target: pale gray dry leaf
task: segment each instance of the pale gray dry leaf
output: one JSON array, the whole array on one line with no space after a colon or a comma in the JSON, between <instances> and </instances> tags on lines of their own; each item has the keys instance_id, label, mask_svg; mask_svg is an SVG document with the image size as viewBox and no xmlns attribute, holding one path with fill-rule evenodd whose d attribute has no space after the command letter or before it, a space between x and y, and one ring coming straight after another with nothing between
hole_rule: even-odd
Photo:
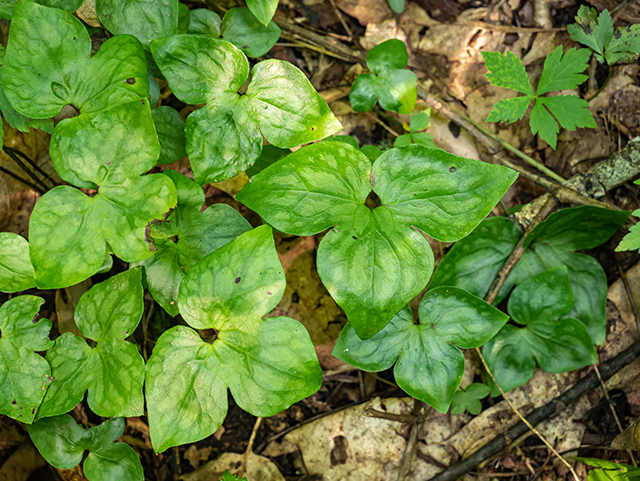
<instances>
[{"instance_id":1,"label":"pale gray dry leaf","mask_svg":"<svg viewBox=\"0 0 640 481\"><path fill-rule=\"evenodd\" d=\"M217 459L209 462L197 470L179 477L184 481L211 481L221 479L225 470L232 474L236 473L242 462L242 454L234 453L224 453ZM247 466L244 475L248 480L255 481L286 481L280 472L275 464L266 457L256 455L251 453L248 458Z\"/></svg>"}]
</instances>

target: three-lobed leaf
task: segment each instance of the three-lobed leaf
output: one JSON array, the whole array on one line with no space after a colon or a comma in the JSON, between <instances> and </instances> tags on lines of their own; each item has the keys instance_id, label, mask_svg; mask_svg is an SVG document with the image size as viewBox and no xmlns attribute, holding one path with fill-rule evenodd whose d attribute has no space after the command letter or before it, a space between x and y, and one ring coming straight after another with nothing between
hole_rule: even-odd
<instances>
[{"instance_id":1,"label":"three-lobed leaf","mask_svg":"<svg viewBox=\"0 0 640 481\"><path fill-rule=\"evenodd\" d=\"M478 415L482 410L481 400L490 394L490 389L487 385L480 383L474 383L456 392L451 405L451 414L455 415L462 414L466 411L474 415Z\"/></svg>"},{"instance_id":2,"label":"three-lobed leaf","mask_svg":"<svg viewBox=\"0 0 640 481\"><path fill-rule=\"evenodd\" d=\"M144 307L140 268L129 270L111 277L105 281L94 286L79 299L74 316L75 323L85 338L95 341L95 347L90 347L84 339L67 332L57 338L55 346L47 353L46 359L51 366L53 381L49 386L44 400L37 413L38 419L59 415L69 411L82 400L88 389L87 401L92 411L102 417L121 416L131 417L142 415L144 404L142 389L144 378L144 362L136 346L124 339L133 333L141 319Z\"/></svg>"},{"instance_id":3,"label":"three-lobed leaf","mask_svg":"<svg viewBox=\"0 0 640 481\"><path fill-rule=\"evenodd\" d=\"M51 369L46 360L35 352L48 350L54 344L48 337L52 324L48 319L37 319L38 311L44 300L34 296L18 296L4 303L0 308L0 413L28 424L32 422L51 379Z\"/></svg>"},{"instance_id":4,"label":"three-lobed leaf","mask_svg":"<svg viewBox=\"0 0 640 481\"><path fill-rule=\"evenodd\" d=\"M344 310L359 336L369 338L381 330L407 302L424 288L433 270L433 254L428 243L417 229L440 240L451 241L466 236L490 210L517 176L508 169L454 156L445 152L414 145L386 151L372 163L364 154L345 142L323 142L302 148L260 172L237 196L239 200L260 214L266 222L289 234L308 236L330 229L320 243L318 251L318 271L322 281L336 301ZM367 197L372 190L379 196L382 204L372 209L366 206Z\"/></svg>"},{"instance_id":5,"label":"three-lobed leaf","mask_svg":"<svg viewBox=\"0 0 640 481\"><path fill-rule=\"evenodd\" d=\"M278 304L285 287L284 273L275 250L271 227L262 226L242 234L207 256L194 266L182 281L178 301L180 313L190 327L178 326L168 330L159 338L147 365L146 393L151 439L154 448L158 453L176 445L198 441L212 434L222 422L227 412L227 389L241 408L257 416L272 416L303 398L312 394L321 386L322 374L312 343L306 330L299 322L286 317L262 318ZM207 330L214 335L203 340L194 329Z\"/></svg>"},{"instance_id":6,"label":"three-lobed leaf","mask_svg":"<svg viewBox=\"0 0 640 481\"><path fill-rule=\"evenodd\" d=\"M134 481L144 481L143 467L137 454L130 446L123 442L114 442L124 433L125 423L123 418L110 419L97 426L84 430L69 414L56 417L42 419L28 427L29 436L40 453L48 463L59 469L70 469L78 465L83 459L85 451L89 451L88 457L84 460L83 471L89 481L108 481L120 479Z\"/></svg>"},{"instance_id":7,"label":"three-lobed leaf","mask_svg":"<svg viewBox=\"0 0 640 481\"><path fill-rule=\"evenodd\" d=\"M153 41L151 48L154 58L176 96L184 102L195 104L207 103L204 107L190 114L186 123L187 149L196 180L199 184L224 180L243 172L259 158L262 148L262 134L273 146L288 148L323 138L339 130L340 124L332 113L324 100L318 95L302 72L288 62L272 59L257 63L252 70L252 78L245 95L237 93L249 77L249 64L243 53L231 43L206 37L178 35Z\"/></svg>"},{"instance_id":8,"label":"three-lobed leaf","mask_svg":"<svg viewBox=\"0 0 640 481\"><path fill-rule=\"evenodd\" d=\"M479 347L493 337L507 322L508 317L482 300L460 289L448 287L441 287L429 291L421 302L419 310L419 323L414 323L412 313L408 307L404 307L382 331L366 341L360 339L350 323L343 328L333 351L334 356L360 369L370 372L382 371L394 365L394 374L396 382L405 392L427 403L442 413L447 411L460 384L464 371L464 354L457 348L468 348Z\"/></svg>"}]
</instances>

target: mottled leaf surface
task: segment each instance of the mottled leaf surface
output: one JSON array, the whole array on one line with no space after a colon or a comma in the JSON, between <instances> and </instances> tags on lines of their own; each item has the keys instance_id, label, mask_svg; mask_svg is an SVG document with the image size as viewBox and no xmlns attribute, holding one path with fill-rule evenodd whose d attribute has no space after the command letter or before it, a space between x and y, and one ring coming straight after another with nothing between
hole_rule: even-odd
<instances>
[{"instance_id":1,"label":"mottled leaf surface","mask_svg":"<svg viewBox=\"0 0 640 481\"><path fill-rule=\"evenodd\" d=\"M95 342L95 346L90 347L85 340L68 332L57 338L55 346L47 352L46 360L51 364L53 380L37 413L38 419L60 415L69 411L82 400L88 389L87 401L92 411L102 417L121 416L130 417L142 415L144 404L142 389L144 378L144 362L135 345L124 340L134 332L141 318L144 308L140 269L132 269L116 275L94 286L80 298L74 316L75 323L84 337Z\"/></svg>"},{"instance_id":2,"label":"mottled leaf surface","mask_svg":"<svg viewBox=\"0 0 640 481\"><path fill-rule=\"evenodd\" d=\"M39 309L45 300L34 296L18 296L4 303L0 308L0 413L28 424L33 422L36 411L42 400L50 380L51 369L46 360L34 351L45 351L54 345L48 336L52 325L48 319L37 319Z\"/></svg>"},{"instance_id":3,"label":"mottled leaf surface","mask_svg":"<svg viewBox=\"0 0 640 481\"><path fill-rule=\"evenodd\" d=\"M178 326L168 330L159 338L147 366L146 394L152 445L158 453L173 446L198 441L210 435L220 426L226 414L228 388L238 406L256 416L272 416L317 391L321 385L322 373L308 333L300 323L287 317L261 318L278 304L285 287L284 273L276 253L271 228L262 226L243 234L208 255L192 268L181 283L178 304L182 318L194 329L213 329L214 335L203 340L191 327Z\"/></svg>"},{"instance_id":4,"label":"mottled leaf surface","mask_svg":"<svg viewBox=\"0 0 640 481\"><path fill-rule=\"evenodd\" d=\"M441 287L429 291L421 302L419 310L419 324L414 324L411 310L405 306L382 331L366 341L360 339L349 322L343 329L332 352L334 356L365 371L374 372L387 369L395 364L394 373L396 382L405 392L427 403L442 413L447 411L460 384L464 371L464 355L459 348L479 347L490 339L505 325L508 317L482 300L460 289L448 287Z\"/></svg>"},{"instance_id":5,"label":"mottled leaf surface","mask_svg":"<svg viewBox=\"0 0 640 481\"><path fill-rule=\"evenodd\" d=\"M157 250L154 255L142 263L145 269L150 291L154 298L171 316L178 315L178 294L181 281L191 268L211 252L229 242L239 235L251 229L250 224L237 211L227 204L213 204L200 213L206 199L204 193L198 184L181 174L172 170L168 170L163 173L170 178L176 187L178 198L178 205L163 223L151 225L150 237Z\"/></svg>"},{"instance_id":6,"label":"mottled leaf surface","mask_svg":"<svg viewBox=\"0 0 640 481\"><path fill-rule=\"evenodd\" d=\"M294 235L312 235L332 227L321 242L318 251L318 272L323 282L336 301L345 311L354 329L364 340L379 332L404 305L424 288L433 269L433 254L427 242L416 228L435 238L450 241L467 235L492 208L516 177L515 173L507 169L454 156L445 152L416 145L386 151L372 164L362 153L346 142L323 142L299 150L260 172L236 197L278 229ZM371 209L364 204L372 189L380 197L382 205Z\"/></svg>"},{"instance_id":7,"label":"mottled leaf surface","mask_svg":"<svg viewBox=\"0 0 640 481\"><path fill-rule=\"evenodd\" d=\"M6 232L0 233L0 291L10 293L18 292L26 290L36 286L34 274L29 255L29 245L27 240L17 234Z\"/></svg>"},{"instance_id":8,"label":"mottled leaf surface","mask_svg":"<svg viewBox=\"0 0 640 481\"><path fill-rule=\"evenodd\" d=\"M82 461L85 451L90 451L84 462L83 471L89 481L111 481L120 480L143 481L144 477L143 467L137 454L130 446L123 442L114 442L124 433L125 423L123 418L108 419L101 424L85 430L69 415L65 415L43 419L27 427L31 439L40 453L48 463L59 469L70 469L76 466Z\"/></svg>"},{"instance_id":9,"label":"mottled leaf surface","mask_svg":"<svg viewBox=\"0 0 640 481\"><path fill-rule=\"evenodd\" d=\"M599 362L589 334L581 322L572 318L560 318L570 313L574 300L573 293L566 265L545 271L528 279L513 290L508 305L508 311L513 320L524 327L520 328L512 325L505 326L495 337L485 344L483 352L490 369L504 391L509 391L526 383L533 375L536 363L547 372L560 373L577 369Z\"/></svg>"}]
</instances>

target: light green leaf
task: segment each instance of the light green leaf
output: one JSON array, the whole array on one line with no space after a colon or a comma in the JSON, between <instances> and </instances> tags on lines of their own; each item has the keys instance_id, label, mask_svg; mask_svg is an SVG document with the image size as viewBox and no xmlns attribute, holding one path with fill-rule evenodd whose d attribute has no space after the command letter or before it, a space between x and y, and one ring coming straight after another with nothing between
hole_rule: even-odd
<instances>
[{"instance_id":1,"label":"light green leaf","mask_svg":"<svg viewBox=\"0 0 640 481\"><path fill-rule=\"evenodd\" d=\"M240 480L238 476L230 474L228 471L224 471L223 475L223 479L221 481L247 481L247 479L246 478L242 478L242 480Z\"/></svg>"},{"instance_id":2,"label":"light green leaf","mask_svg":"<svg viewBox=\"0 0 640 481\"><path fill-rule=\"evenodd\" d=\"M590 51L586 49L579 49L571 48L563 55L563 46L559 46L547 56L545 60L544 66L537 90L537 95L542 95L549 92L557 90L574 89L584 82L589 77L581 73L586 70L588 61L591 55Z\"/></svg>"},{"instance_id":3,"label":"light green leaf","mask_svg":"<svg viewBox=\"0 0 640 481\"><path fill-rule=\"evenodd\" d=\"M403 12L405 7L405 0L389 0L388 2L390 7L394 12L399 14Z\"/></svg>"},{"instance_id":4,"label":"light green leaf","mask_svg":"<svg viewBox=\"0 0 640 481\"><path fill-rule=\"evenodd\" d=\"M154 108L151 112L151 116L153 120L157 134L160 148L160 156L157 163L167 164L186 156L186 142L184 121L176 110L168 106L161 106Z\"/></svg>"},{"instance_id":5,"label":"light green leaf","mask_svg":"<svg viewBox=\"0 0 640 481\"><path fill-rule=\"evenodd\" d=\"M206 9L194 9L190 11L190 23L188 29L188 34L193 35L210 36L208 37L218 38L220 37L221 23L221 19L216 13Z\"/></svg>"},{"instance_id":6,"label":"light green leaf","mask_svg":"<svg viewBox=\"0 0 640 481\"><path fill-rule=\"evenodd\" d=\"M614 30L614 24L609 12L605 9L598 17L598 13L596 9L585 5L581 5L575 18L577 24L571 24L567 26L570 35L573 40L589 47L601 56L604 54L605 46L608 46L613 36Z\"/></svg>"},{"instance_id":7,"label":"light green leaf","mask_svg":"<svg viewBox=\"0 0 640 481\"><path fill-rule=\"evenodd\" d=\"M406 219L407 223L418 228L430 236L442 241L450 242L467 236L491 210L518 176L515 172L504 167L455 156L439 149L429 149L417 144L399 149L388 150L374 163L371 177L374 191L379 195L382 204Z\"/></svg>"},{"instance_id":8,"label":"light green leaf","mask_svg":"<svg viewBox=\"0 0 640 481\"><path fill-rule=\"evenodd\" d=\"M632 250L636 250L640 248L640 228L637 223L629 228L629 233L624 237L620 243L616 248L616 252ZM632 215L636 217L640 216L640 210L635 210Z\"/></svg>"},{"instance_id":9,"label":"light green leaf","mask_svg":"<svg viewBox=\"0 0 640 481\"><path fill-rule=\"evenodd\" d=\"M204 340L189 327L177 326L167 331L160 337L148 362L146 391L151 438L155 451L161 452L172 446L198 441L212 434L223 421L227 410L227 388L241 408L257 416L272 416L299 400L316 392L321 384L322 374L309 335L299 322L283 317L260 319L276 306L284 292L285 278L275 250L271 227L261 226L240 236L207 256L190 270L180 286L179 304L180 312L187 323L197 329L215 329L215 336Z\"/></svg>"},{"instance_id":10,"label":"light green leaf","mask_svg":"<svg viewBox=\"0 0 640 481\"><path fill-rule=\"evenodd\" d=\"M588 109L589 105L588 102L576 96L565 96L543 97L538 99L553 115L563 128L574 131L578 128L596 128L597 125L591 113Z\"/></svg>"},{"instance_id":11,"label":"light green leaf","mask_svg":"<svg viewBox=\"0 0 640 481\"><path fill-rule=\"evenodd\" d=\"M55 345L47 354L46 359L51 366L53 380L37 413L38 419L54 416L68 412L83 399L88 388L87 402L92 411L102 417L121 416L142 416L144 404L142 389L144 378L144 362L135 345L124 340L134 332L142 316L144 308L140 269L132 269L116 275L94 286L81 297L76 308L74 319L82 335L96 342L95 348L90 347L83 339L68 332L58 338Z\"/></svg>"},{"instance_id":12,"label":"light green leaf","mask_svg":"<svg viewBox=\"0 0 640 481\"><path fill-rule=\"evenodd\" d=\"M505 121L511 123L522 119L530 103L535 97L531 95L518 97L502 100L495 104L492 110L486 120L488 122L496 122Z\"/></svg>"},{"instance_id":13,"label":"light green leaf","mask_svg":"<svg viewBox=\"0 0 640 481\"><path fill-rule=\"evenodd\" d=\"M395 139L393 146L395 148L404 147L412 144L412 139L411 134L402 134Z\"/></svg>"},{"instance_id":14,"label":"light green leaf","mask_svg":"<svg viewBox=\"0 0 640 481\"><path fill-rule=\"evenodd\" d=\"M101 23L111 32L116 35L129 34L137 38L146 50L152 41L158 38L178 34L179 6L178 0L96 0L96 10Z\"/></svg>"},{"instance_id":15,"label":"light green leaf","mask_svg":"<svg viewBox=\"0 0 640 481\"><path fill-rule=\"evenodd\" d=\"M451 414L455 415L462 414L466 411L474 415L478 415L482 410L482 406L480 400L489 395L490 389L487 385L480 383L475 383L470 385L465 389L461 389L455 393L451 407Z\"/></svg>"},{"instance_id":16,"label":"light green leaf","mask_svg":"<svg viewBox=\"0 0 640 481\"><path fill-rule=\"evenodd\" d=\"M114 442L124 433L125 423L123 418L116 418L107 420L99 425L86 430L79 426L70 415L64 415L57 417L42 419L28 427L29 435L38 450L48 463L59 469L70 469L78 465L82 460L85 450L90 452L84 463L84 473L89 481L106 481L119 480L144 481L144 472L139 457L133 449L124 442Z\"/></svg>"},{"instance_id":17,"label":"light green leaf","mask_svg":"<svg viewBox=\"0 0 640 481\"><path fill-rule=\"evenodd\" d=\"M481 51L486 66L489 72L486 76L491 83L496 86L513 89L528 96L534 95L534 93L522 61L509 50L505 56L498 52L493 52Z\"/></svg>"},{"instance_id":18,"label":"light green leaf","mask_svg":"<svg viewBox=\"0 0 640 481\"><path fill-rule=\"evenodd\" d=\"M18 296L4 303L0 308L0 414L5 414L12 418L29 424L34 421L35 413L43 398L45 390L51 379L51 369L46 360L33 351L44 351L52 347L53 343L48 337L52 324L48 319L38 319L38 310L45 300L34 296Z\"/></svg>"},{"instance_id":19,"label":"light green leaf","mask_svg":"<svg viewBox=\"0 0 640 481\"><path fill-rule=\"evenodd\" d=\"M424 130L429 126L430 122L430 109L417 113L411 116L410 121L410 131L413 133L418 132Z\"/></svg>"},{"instance_id":20,"label":"light green leaf","mask_svg":"<svg viewBox=\"0 0 640 481\"><path fill-rule=\"evenodd\" d=\"M598 358L588 333L582 323L576 319L568 318L557 320L559 316L567 314L573 304L573 297L566 266L548 270L530 278L515 289L510 298L508 308L509 313L515 321L527 327L521 329L510 325L505 327L497 336L486 343L483 352L490 369L505 392L525 384L533 376L536 360L540 367L548 372L559 373L578 369L598 362Z\"/></svg>"},{"instance_id":21,"label":"light green leaf","mask_svg":"<svg viewBox=\"0 0 640 481\"><path fill-rule=\"evenodd\" d=\"M429 285L430 289L441 286L454 286L465 290L483 299L488 292L491 284L515 247L521 236L521 232L515 223L505 217L492 217L482 221L470 235L457 242L447 253L438 266Z\"/></svg>"},{"instance_id":22,"label":"light green leaf","mask_svg":"<svg viewBox=\"0 0 640 481\"><path fill-rule=\"evenodd\" d=\"M540 137L550 145L554 149L556 148L557 140L557 135L559 131L558 123L544 106L541 98L537 98L535 102L534 107L530 115L530 124L531 132L535 135L539 133Z\"/></svg>"},{"instance_id":23,"label":"light green leaf","mask_svg":"<svg viewBox=\"0 0 640 481\"><path fill-rule=\"evenodd\" d=\"M268 25L274 15L278 5L278 0L247 0L247 5L249 9L256 18L264 25Z\"/></svg>"},{"instance_id":24,"label":"light green leaf","mask_svg":"<svg viewBox=\"0 0 640 481\"><path fill-rule=\"evenodd\" d=\"M480 299L460 289L448 287L441 287L428 292L421 302L419 312L419 324L414 324L411 310L407 307L403 308L384 329L369 340L363 341L357 336L350 323L345 326L336 343L332 355L365 371L373 372L389 368L397 361L394 370L395 381L405 392L427 403L443 413L448 410L464 372L464 355L456 346L463 348L479 347L496 334L508 320L507 316Z\"/></svg>"},{"instance_id":25,"label":"light green leaf","mask_svg":"<svg viewBox=\"0 0 640 481\"><path fill-rule=\"evenodd\" d=\"M393 70L383 72L378 76L374 85L377 91L378 99L381 107L388 111L395 111L404 115L410 114L413 110L417 99L417 76L412 71L406 70Z\"/></svg>"},{"instance_id":26,"label":"light green leaf","mask_svg":"<svg viewBox=\"0 0 640 481\"><path fill-rule=\"evenodd\" d=\"M206 199L203 190L197 183L172 170L168 170L163 173L169 177L176 186L178 198L178 205L163 223L151 225L150 239L157 249L155 254L140 264L145 267L149 289L154 298L171 316L178 315L178 294L181 281L193 266L210 253L229 242L237 236L251 229L251 225L231 206L224 204L213 204L200 213Z\"/></svg>"},{"instance_id":27,"label":"light green leaf","mask_svg":"<svg viewBox=\"0 0 640 481\"><path fill-rule=\"evenodd\" d=\"M386 71L401 69L405 68L408 62L408 55L406 45L401 41L397 39L390 39L378 45L370 50L367 56L367 66L372 73L376 74L380 74Z\"/></svg>"},{"instance_id":28,"label":"light green leaf","mask_svg":"<svg viewBox=\"0 0 640 481\"><path fill-rule=\"evenodd\" d=\"M281 31L279 27L273 22L269 22L267 26L263 25L247 8L231 8L224 16L221 26L221 37L233 44L244 52L248 57L255 58L264 55L273 47L280 37Z\"/></svg>"},{"instance_id":29,"label":"light green leaf","mask_svg":"<svg viewBox=\"0 0 640 481\"><path fill-rule=\"evenodd\" d=\"M419 132L417 133L412 133L411 135L414 143L433 149L438 149L434 142L434 137L430 134L426 132Z\"/></svg>"},{"instance_id":30,"label":"light green leaf","mask_svg":"<svg viewBox=\"0 0 640 481\"><path fill-rule=\"evenodd\" d=\"M34 269L38 286L44 289L61 288L76 284L96 273L102 267L107 243L118 257L127 262L141 262L153 254L145 237L146 226L154 219L159 220L177 203L175 188L168 178L158 173L137 178L114 179L112 184L109 178L95 197L90 197L71 187L59 186L46 193L37 203L31 216L30 227L30 256Z\"/></svg>"},{"instance_id":31,"label":"light green leaf","mask_svg":"<svg viewBox=\"0 0 640 481\"><path fill-rule=\"evenodd\" d=\"M13 233L3 232L0 235L0 291L10 293L24 291L36 286L33 268L29 256L29 244L23 237Z\"/></svg>"}]
</instances>

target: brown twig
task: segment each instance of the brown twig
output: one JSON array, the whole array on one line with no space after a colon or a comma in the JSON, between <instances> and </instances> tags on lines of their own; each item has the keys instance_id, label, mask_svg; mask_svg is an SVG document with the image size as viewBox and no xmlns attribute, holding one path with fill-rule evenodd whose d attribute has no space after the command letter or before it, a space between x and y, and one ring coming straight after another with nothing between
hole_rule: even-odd
<instances>
[{"instance_id":1,"label":"brown twig","mask_svg":"<svg viewBox=\"0 0 640 481\"><path fill-rule=\"evenodd\" d=\"M375 409L368 405L363 411L363 415L374 418L383 419L395 422L411 424L417 423L418 419L415 414L398 414L381 411Z\"/></svg>"},{"instance_id":2,"label":"brown twig","mask_svg":"<svg viewBox=\"0 0 640 481\"><path fill-rule=\"evenodd\" d=\"M253 447L257 433L262 421L263 417L258 417L255 423L246 449L242 457L242 461L237 473L238 478L242 478L246 471L248 462L250 456L253 452Z\"/></svg>"},{"instance_id":3,"label":"brown twig","mask_svg":"<svg viewBox=\"0 0 640 481\"><path fill-rule=\"evenodd\" d=\"M425 403L419 400L414 398L413 416L414 420L403 456L401 460L400 467L398 474L397 481L404 481L411 469L411 464L416 452L419 432L425 418L420 411L425 407Z\"/></svg>"}]
</instances>

